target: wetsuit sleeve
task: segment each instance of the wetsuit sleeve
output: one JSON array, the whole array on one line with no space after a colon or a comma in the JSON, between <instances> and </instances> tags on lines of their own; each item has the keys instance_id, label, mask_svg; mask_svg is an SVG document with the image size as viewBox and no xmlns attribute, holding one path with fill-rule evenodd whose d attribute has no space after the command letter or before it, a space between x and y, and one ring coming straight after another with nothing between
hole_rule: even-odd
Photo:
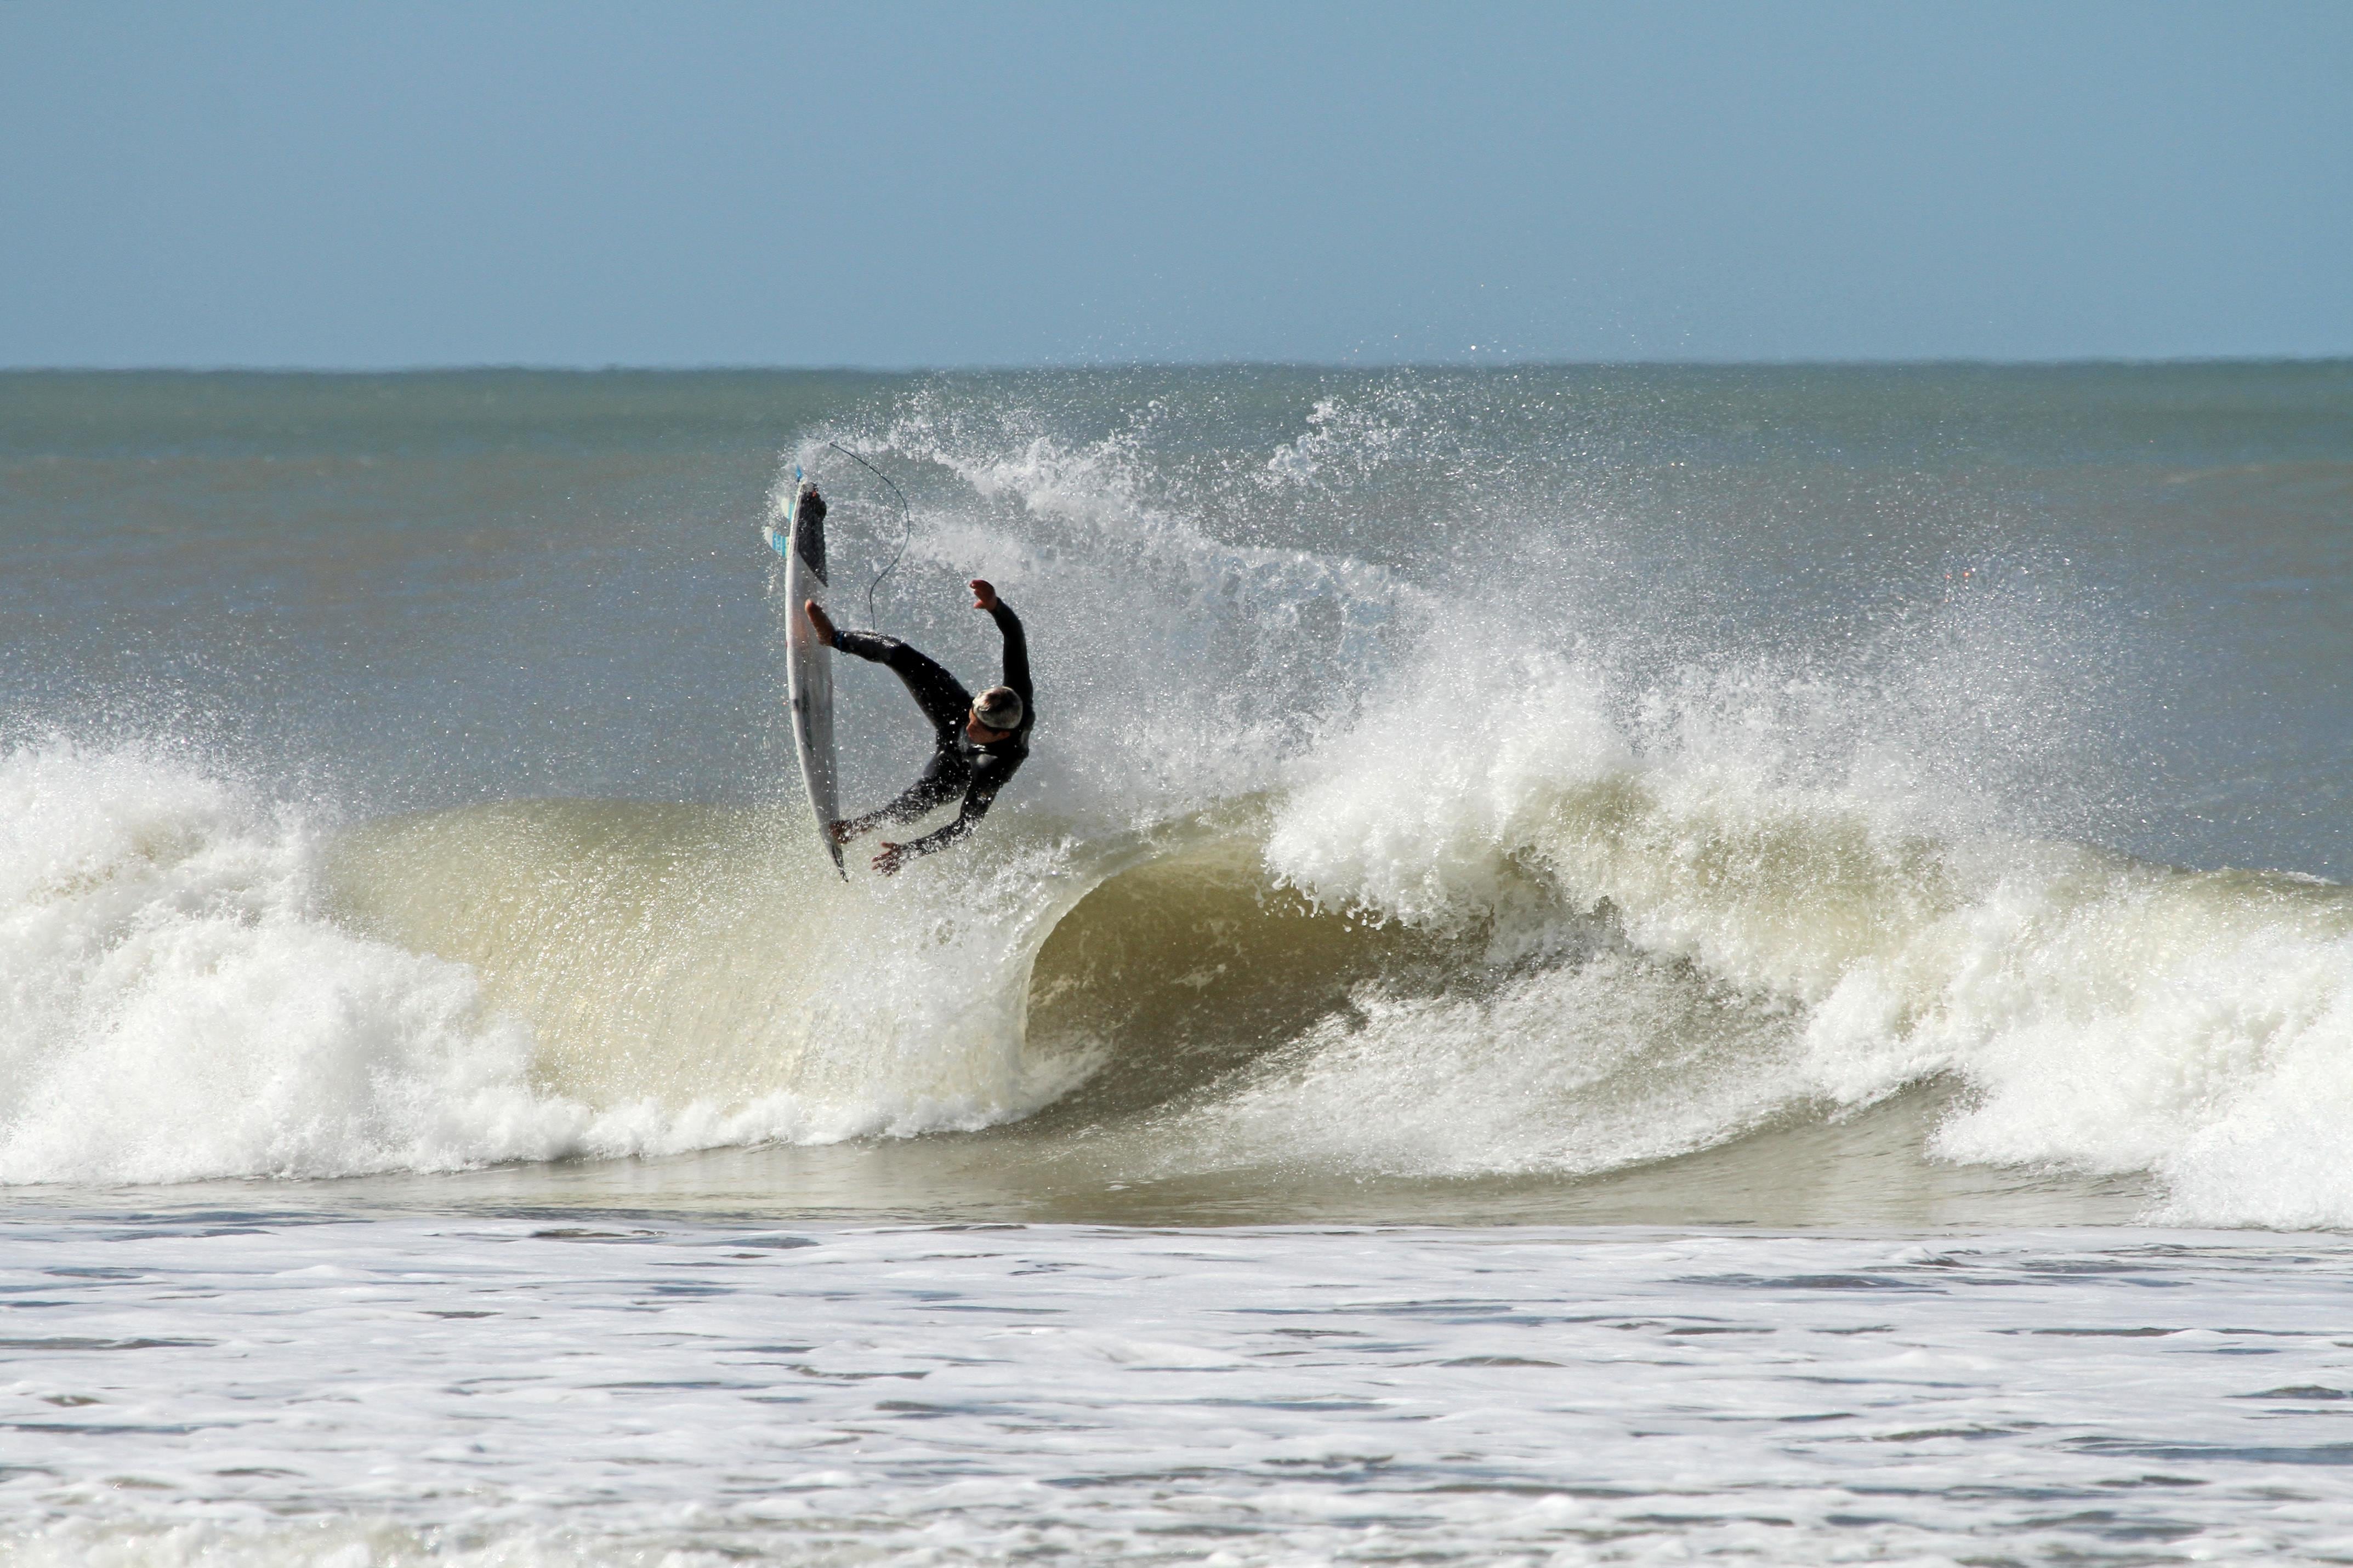
<instances>
[{"instance_id":1,"label":"wetsuit sleeve","mask_svg":"<svg viewBox=\"0 0 2353 1568\"><path fill-rule=\"evenodd\" d=\"M1004 638L1004 670L1003 684L1014 690L1022 701L1025 713L1034 708L1034 702L1025 631L1019 617L1000 599L990 612Z\"/></svg>"},{"instance_id":2,"label":"wetsuit sleeve","mask_svg":"<svg viewBox=\"0 0 2353 1568\"><path fill-rule=\"evenodd\" d=\"M946 847L969 834L986 816L999 791L1018 768L1018 759L987 759L976 769L956 819L902 847L902 857L912 858Z\"/></svg>"},{"instance_id":3,"label":"wetsuit sleeve","mask_svg":"<svg viewBox=\"0 0 2353 1568\"><path fill-rule=\"evenodd\" d=\"M853 837L881 825L910 821L924 816L954 795L955 788L941 777L938 768L928 768L919 779L893 801L857 817L847 820L845 826Z\"/></svg>"}]
</instances>

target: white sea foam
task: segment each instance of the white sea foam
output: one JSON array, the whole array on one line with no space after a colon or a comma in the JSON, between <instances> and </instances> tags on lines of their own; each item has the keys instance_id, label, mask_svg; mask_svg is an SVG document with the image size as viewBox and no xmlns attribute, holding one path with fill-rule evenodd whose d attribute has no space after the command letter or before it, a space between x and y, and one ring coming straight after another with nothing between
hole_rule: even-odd
<instances>
[{"instance_id":1,"label":"white sea foam","mask_svg":"<svg viewBox=\"0 0 2353 1568\"><path fill-rule=\"evenodd\" d=\"M1282 1049L1266 1054L1177 1113L1152 1124L1161 1145L1146 1170L1303 1163L1348 1173L1455 1177L1544 1173L1585 1174L1666 1159L1736 1138L1810 1094L1796 1060L1792 1015L1711 993L1641 954L1609 952L1508 975L1485 994L1401 998L1367 984L1346 1012L1334 1014Z\"/></svg>"},{"instance_id":2,"label":"white sea foam","mask_svg":"<svg viewBox=\"0 0 2353 1568\"><path fill-rule=\"evenodd\" d=\"M551 1568L727 1562L967 1563L1052 1554L1087 1563L1418 1562L1445 1564L2050 1561L2338 1561L2353 1521L2341 1423L2344 1243L2148 1231L2002 1232L1925 1247L1905 1238L1526 1228L1147 1231L1050 1226L936 1229L380 1215L359 1223L54 1220L19 1212L0 1231L0 1289L16 1304L0 1369L0 1562L29 1567L275 1568L287 1564Z\"/></svg>"},{"instance_id":3,"label":"white sea foam","mask_svg":"<svg viewBox=\"0 0 2353 1568\"><path fill-rule=\"evenodd\" d=\"M928 988L860 964L869 981L807 1014L777 1012L773 995L751 998L754 1015L804 1047L762 1076L645 1070L665 1041L659 1016L633 1037L626 1000L644 995L638 974L617 975L567 1056L555 1007L535 1029L525 1007L501 1005L471 965L430 954L431 928L410 947L361 934L334 917L321 875L324 837L299 811L268 806L250 791L151 748L90 749L64 742L13 748L0 761L0 963L9 1004L0 1023L0 1182L169 1182L223 1175L337 1176L384 1171L436 1171L503 1161L656 1152L769 1141L824 1142L871 1132L978 1125L1034 1107L1054 1086L1027 1081L998 989L959 995L958 952L997 934L990 921L926 935ZM533 979L579 982L580 931L541 930L504 954L509 998ZM480 885L449 872L422 890L427 929L465 907ZM881 1054L882 1071L849 1071L859 1050ZM733 950L715 942L705 952L724 973ZM657 974L670 963L667 950L642 955ZM693 995L696 976L684 976L670 994ZM808 1047L829 1029L839 1049Z\"/></svg>"},{"instance_id":4,"label":"white sea foam","mask_svg":"<svg viewBox=\"0 0 2353 1568\"><path fill-rule=\"evenodd\" d=\"M0 1103L0 1180L174 1180L227 1173L333 1174L393 1168L442 1168L488 1157L547 1157L575 1146L586 1121L574 1108L536 1099L522 1083L528 1042L515 1026L480 1016L471 977L457 967L347 936L309 913L311 833L299 819L259 809L230 785L151 753L55 746L11 751L0 763L0 820L6 821L0 955L11 1003L0 1026L5 1101Z\"/></svg>"},{"instance_id":5,"label":"white sea foam","mask_svg":"<svg viewBox=\"0 0 2353 1568\"><path fill-rule=\"evenodd\" d=\"M2211 1223L2341 1224L2353 1219L2353 1154L2328 1129L2353 1114L2353 891L2305 878L2172 870L2078 846L1936 826L1980 814L1940 811L1933 790L1885 791L1863 751L1841 778L1812 752L1784 764L1793 729L1770 713L1613 701L1605 676L1557 656L1522 655L1491 683L1465 673L1495 661L1455 656L1423 666L1421 679L1303 763L1268 844L1270 864L1298 887L1328 903L1441 929L1601 910L1638 952L1688 963L1728 990L1802 1010L1801 1050L1724 1108L1722 1133L1807 1097L1857 1107L1935 1076L1959 1077L1974 1092L1934 1142L1943 1157L2104 1172L2156 1171L2169 1185L2168 1215ZM1590 1053L1597 1043L1564 1007L1557 1047ZM1510 890L1533 878L1558 900L1552 914ZM1515 1075L1540 1083L1544 1067L1529 1055Z\"/></svg>"}]
</instances>

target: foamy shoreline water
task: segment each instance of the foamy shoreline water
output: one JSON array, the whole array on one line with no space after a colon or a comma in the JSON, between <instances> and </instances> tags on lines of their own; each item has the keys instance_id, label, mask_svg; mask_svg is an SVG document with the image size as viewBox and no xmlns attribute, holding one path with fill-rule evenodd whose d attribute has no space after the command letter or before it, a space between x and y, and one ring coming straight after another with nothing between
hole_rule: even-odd
<instances>
[{"instance_id":1,"label":"foamy shoreline water","mask_svg":"<svg viewBox=\"0 0 2353 1568\"><path fill-rule=\"evenodd\" d=\"M223 1213L19 1217L0 1227L0 1289L8 1304L0 1446L0 1562L47 1563L971 1562L1039 1552L1094 1562L1818 1563L2331 1561L2353 1545L2353 1450L2340 1429L2353 1374L2345 1239L2087 1229L1875 1237L1556 1228L1144 1231L1103 1227L722 1224L635 1216L325 1219Z\"/></svg>"}]
</instances>

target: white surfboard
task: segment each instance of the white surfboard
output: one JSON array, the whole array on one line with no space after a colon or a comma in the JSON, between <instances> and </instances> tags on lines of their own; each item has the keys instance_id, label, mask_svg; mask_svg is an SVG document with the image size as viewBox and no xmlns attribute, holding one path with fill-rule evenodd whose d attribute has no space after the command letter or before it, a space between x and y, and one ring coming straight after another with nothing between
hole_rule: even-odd
<instances>
[{"instance_id":1,"label":"white surfboard","mask_svg":"<svg viewBox=\"0 0 2353 1568\"><path fill-rule=\"evenodd\" d=\"M824 843L839 873L846 879L842 851L827 829L839 816L829 647L818 640L805 611L805 602L815 597L822 605L827 586L826 550L822 519L801 517L802 469L796 466L790 503L783 525L764 524L764 536L785 562L784 591L787 606L788 644L787 678L797 749L807 792Z\"/></svg>"}]
</instances>

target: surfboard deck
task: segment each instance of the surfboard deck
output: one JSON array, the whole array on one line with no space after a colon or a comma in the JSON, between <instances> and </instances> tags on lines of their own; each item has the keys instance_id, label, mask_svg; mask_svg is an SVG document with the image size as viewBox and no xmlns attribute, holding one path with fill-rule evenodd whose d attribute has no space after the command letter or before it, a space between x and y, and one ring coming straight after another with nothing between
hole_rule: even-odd
<instances>
[{"instance_id":1,"label":"surfboard deck","mask_svg":"<svg viewBox=\"0 0 2353 1568\"><path fill-rule=\"evenodd\" d=\"M797 751L806 790L824 844L839 874L847 880L841 847L834 842L828 829L839 816L838 771L834 733L830 647L818 640L804 606L813 597L822 605L828 584L823 519L801 517L803 469L796 465L789 506L782 526L764 523L763 535L785 563L784 590L787 605L787 680Z\"/></svg>"}]
</instances>

